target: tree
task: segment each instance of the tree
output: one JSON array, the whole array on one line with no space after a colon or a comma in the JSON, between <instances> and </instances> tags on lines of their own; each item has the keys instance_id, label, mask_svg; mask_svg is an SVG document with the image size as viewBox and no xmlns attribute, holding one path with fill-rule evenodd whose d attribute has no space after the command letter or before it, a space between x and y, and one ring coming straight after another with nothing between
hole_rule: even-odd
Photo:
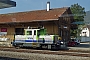
<instances>
[{"instance_id":1,"label":"tree","mask_svg":"<svg viewBox=\"0 0 90 60\"><path fill-rule=\"evenodd\" d=\"M71 5L70 10L71 8L71 10L74 15L74 19L77 21L84 21L84 16L86 15L85 8L81 6L77 3L78 4Z\"/></svg>"},{"instance_id":2,"label":"tree","mask_svg":"<svg viewBox=\"0 0 90 60\"><path fill-rule=\"evenodd\" d=\"M77 24L78 28L78 29L71 30L71 35L75 36L76 38L78 34L79 35L80 32L77 32L81 30L79 30L80 26L80 25L84 25L85 24L80 24L78 23L84 22L84 16L86 15L85 8L81 6L77 3L78 4L71 5L71 7L70 8L74 17L75 22L79 22L74 24Z\"/></svg>"}]
</instances>

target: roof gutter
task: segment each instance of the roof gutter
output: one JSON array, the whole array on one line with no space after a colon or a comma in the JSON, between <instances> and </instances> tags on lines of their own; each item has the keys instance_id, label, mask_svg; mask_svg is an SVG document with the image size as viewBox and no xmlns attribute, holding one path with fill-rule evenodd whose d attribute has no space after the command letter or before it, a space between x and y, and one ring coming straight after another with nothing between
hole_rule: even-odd
<instances>
[{"instance_id":1,"label":"roof gutter","mask_svg":"<svg viewBox=\"0 0 90 60\"><path fill-rule=\"evenodd\" d=\"M44 21L55 21L59 19L47 19L45 20L38 20L26 21L18 21L6 22L0 22L0 24L11 23L20 23L25 22L23 23L28 22L33 22Z\"/></svg>"}]
</instances>

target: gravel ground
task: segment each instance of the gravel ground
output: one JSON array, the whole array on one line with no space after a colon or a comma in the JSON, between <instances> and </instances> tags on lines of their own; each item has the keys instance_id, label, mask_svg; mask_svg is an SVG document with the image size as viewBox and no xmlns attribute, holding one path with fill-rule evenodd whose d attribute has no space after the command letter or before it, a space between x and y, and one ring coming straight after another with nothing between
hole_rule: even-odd
<instances>
[{"instance_id":1,"label":"gravel ground","mask_svg":"<svg viewBox=\"0 0 90 60\"><path fill-rule=\"evenodd\" d=\"M20 53L20 52L0 51L0 57L10 57L10 58L8 58L7 60L10 60L10 58L15 58L15 59L11 59L11 60L19 60L20 59L20 60L90 60L90 57L67 56L67 55L51 55L51 54L38 54L38 53ZM3 59L2 60L3 60ZM6 60L6 59L5 59Z\"/></svg>"}]
</instances>

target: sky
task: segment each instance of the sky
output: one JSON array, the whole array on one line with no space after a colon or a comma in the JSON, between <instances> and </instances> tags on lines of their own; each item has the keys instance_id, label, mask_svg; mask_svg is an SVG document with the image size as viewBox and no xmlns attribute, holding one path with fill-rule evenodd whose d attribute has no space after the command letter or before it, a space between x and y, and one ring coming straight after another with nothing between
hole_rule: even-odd
<instances>
[{"instance_id":1,"label":"sky","mask_svg":"<svg viewBox=\"0 0 90 60\"><path fill-rule=\"evenodd\" d=\"M12 7L8 8L0 9L0 14L14 13L17 12L22 12L36 10L41 10L46 9L46 3L49 1L50 1L50 8L57 8L66 7L70 7L72 5L77 3L81 6L85 8L85 11L90 11L90 5L89 7L90 1L90 0L11 0L14 1L15 1L17 5L15 6L17 7Z\"/></svg>"}]
</instances>

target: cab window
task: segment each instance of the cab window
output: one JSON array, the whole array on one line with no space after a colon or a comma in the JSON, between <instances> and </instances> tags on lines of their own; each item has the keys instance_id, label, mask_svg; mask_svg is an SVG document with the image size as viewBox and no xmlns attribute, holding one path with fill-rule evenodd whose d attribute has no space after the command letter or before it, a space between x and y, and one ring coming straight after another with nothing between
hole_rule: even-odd
<instances>
[{"instance_id":1,"label":"cab window","mask_svg":"<svg viewBox=\"0 0 90 60\"><path fill-rule=\"evenodd\" d=\"M32 35L32 31L27 31L27 35Z\"/></svg>"}]
</instances>

